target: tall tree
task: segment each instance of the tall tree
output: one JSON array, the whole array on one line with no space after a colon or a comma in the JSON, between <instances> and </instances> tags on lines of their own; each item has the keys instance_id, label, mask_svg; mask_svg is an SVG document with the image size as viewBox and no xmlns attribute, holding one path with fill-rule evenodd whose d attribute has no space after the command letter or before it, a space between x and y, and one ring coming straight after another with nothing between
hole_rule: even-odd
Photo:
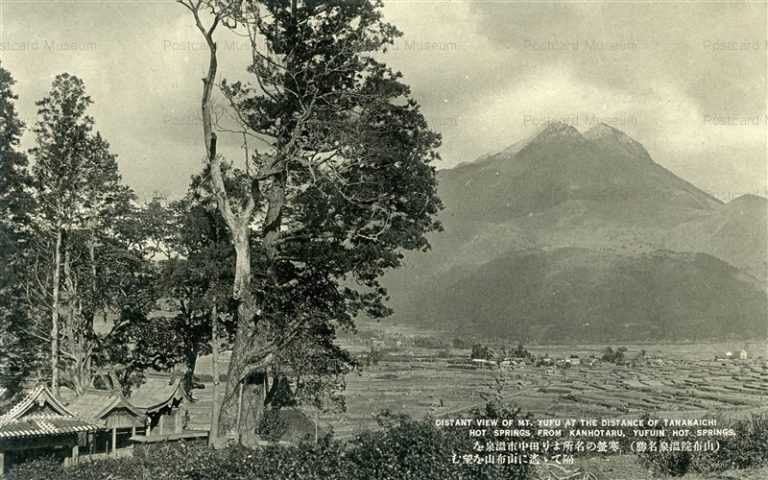
<instances>
[{"instance_id":1,"label":"tall tree","mask_svg":"<svg viewBox=\"0 0 768 480\"><path fill-rule=\"evenodd\" d=\"M159 345L144 342L141 348L148 359L161 353L168 358L169 363L183 363L187 369L186 382L188 387L192 388L192 377L198 356L209 353L212 349L213 335L212 330L221 325L221 334L225 337L229 322L221 322L227 315L230 304L229 287L232 282L234 255L227 228L211 203L209 194L200 191L201 177L196 176L187 195L182 199L166 204L155 198L145 208L148 217L145 223L152 230L146 238L152 243L154 252L163 252L158 262L159 269L158 282L159 309L156 313L170 335L174 335L173 348L169 350L169 344Z\"/></svg>"},{"instance_id":2,"label":"tall tree","mask_svg":"<svg viewBox=\"0 0 768 480\"><path fill-rule=\"evenodd\" d=\"M39 192L38 196L42 209L42 215L47 221L47 228L54 238L51 284L51 328L50 332L51 350L51 387L58 392L60 368L59 363L61 277L64 235L66 230L71 228L79 211L78 207L86 201L82 194L87 188L87 179L83 172L89 135L94 121L85 113L92 100L85 94L85 86L81 80L67 74L56 76L48 97L37 103L39 119L34 129L38 146L31 151L36 160L33 169Z\"/></svg>"},{"instance_id":3,"label":"tall tree","mask_svg":"<svg viewBox=\"0 0 768 480\"><path fill-rule=\"evenodd\" d=\"M166 263L164 289L176 302L178 313L174 319L185 345L185 362L187 366L187 385L191 387L198 355L210 352L212 365L211 406L211 431L216 431L220 409L219 400L220 380L219 363L221 346L230 343L233 330L234 307L229 293L233 278L234 252L228 230L216 208L204 173L194 177L187 196L171 205L178 220L174 245L180 256ZM213 446L216 442L216 435L211 435L208 440Z\"/></svg>"},{"instance_id":4,"label":"tall tree","mask_svg":"<svg viewBox=\"0 0 768 480\"><path fill-rule=\"evenodd\" d=\"M18 117L15 107L16 96L11 89L15 82L11 74L0 65L0 264L4 265L0 273L0 385L9 393L14 393L36 364L38 346L25 334L30 320L24 307L24 267L29 247L30 217L34 204L30 191L31 185L26 156L18 150L24 124Z\"/></svg>"},{"instance_id":5,"label":"tall tree","mask_svg":"<svg viewBox=\"0 0 768 480\"><path fill-rule=\"evenodd\" d=\"M36 182L39 211L38 221L43 239L41 246L50 248L52 252L44 252L40 263L45 265L44 255L50 253L51 259L43 277L50 282L50 333L51 385L56 390L61 382L62 370L67 372L67 381L79 393L90 384L95 367L94 360L100 340L94 334L94 320L97 312L107 313L124 300L120 292L126 292L125 286L118 283L137 278L133 274L141 261L129 248L127 241L121 237L122 223L130 221L133 215L133 192L121 183L116 156L110 152L109 143L97 132L93 132L94 120L86 113L92 102L81 79L68 74L60 74L54 80L49 95L38 102L38 120L35 125L36 145L31 151L35 159L32 171ZM119 269L127 269L123 278L115 274Z\"/></svg>"},{"instance_id":6,"label":"tall tree","mask_svg":"<svg viewBox=\"0 0 768 480\"><path fill-rule=\"evenodd\" d=\"M354 316L363 311L372 316L386 316L385 293L378 280L384 270L401 265L402 249L427 249L426 233L439 227L432 217L440 207L432 161L438 158L439 136L429 128L401 75L375 59L400 33L382 19L380 0L340 1L265 0L261 1L177 0L189 10L209 49L208 73L203 80L202 105L203 140L217 206L230 231L236 256L232 297L238 302L237 326L219 427L236 430L241 441L250 441L260 414L259 388L252 383L255 373L275 364L276 359L297 337L310 338L312 329L332 335L338 325L351 325ZM223 83L220 88L242 124L244 134L261 142L234 183L225 181L211 112L218 65L216 30L221 25L246 31L251 41L252 64L248 67L255 84ZM236 394L243 383L245 401L235 401ZM237 414L239 404L245 405L241 416Z\"/></svg>"}]
</instances>

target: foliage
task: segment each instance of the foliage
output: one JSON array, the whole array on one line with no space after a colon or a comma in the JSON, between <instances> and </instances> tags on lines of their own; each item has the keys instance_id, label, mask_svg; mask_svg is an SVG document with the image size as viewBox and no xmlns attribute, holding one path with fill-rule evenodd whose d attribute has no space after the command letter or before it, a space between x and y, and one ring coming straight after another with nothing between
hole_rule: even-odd
<instances>
[{"instance_id":1,"label":"foliage","mask_svg":"<svg viewBox=\"0 0 768 480\"><path fill-rule=\"evenodd\" d=\"M490 347L486 345L480 344L474 344L471 351L470 356L471 359L481 359L490 360L494 358L494 353Z\"/></svg>"},{"instance_id":2,"label":"foliage","mask_svg":"<svg viewBox=\"0 0 768 480\"><path fill-rule=\"evenodd\" d=\"M5 387L9 396L17 393L21 382L34 369L38 356L37 341L26 333L30 318L24 304L24 288L25 267L30 241L30 220L28 212L33 210L34 200L29 192L31 184L26 156L18 151L24 124L18 117L15 107L16 96L12 90L15 81L9 72L0 66L0 263L3 267L0 276L0 387Z\"/></svg>"},{"instance_id":3,"label":"foliage","mask_svg":"<svg viewBox=\"0 0 768 480\"><path fill-rule=\"evenodd\" d=\"M623 362L625 358L626 347L619 347L615 350L609 346L604 351L601 357L601 360L606 362L619 363Z\"/></svg>"},{"instance_id":4,"label":"foliage","mask_svg":"<svg viewBox=\"0 0 768 480\"><path fill-rule=\"evenodd\" d=\"M352 480L373 478L386 480L501 479L527 479L531 473L526 465L462 465L453 463L453 454L472 450L472 442L466 431L460 428L442 429L436 427L433 419L415 420L406 416L382 412L377 417L381 430L364 432L347 444L325 437L316 444L306 443L289 446L267 446L252 450L236 446L217 451L200 444L163 444L137 449L137 456L129 459L108 459L64 469L56 460L44 459L15 466L11 473L14 480L100 480L110 475L116 480L140 480L146 478L161 478L167 480L246 480L295 479ZM768 458L768 417L756 415L751 418L728 423L718 421L718 428L733 428L737 436L717 437L722 446L718 452L682 453L643 453L640 462L660 474L679 476L691 471L706 473L765 466ZM515 419L522 418L520 410L492 401L470 412L473 417Z\"/></svg>"},{"instance_id":5,"label":"foliage","mask_svg":"<svg viewBox=\"0 0 768 480\"><path fill-rule=\"evenodd\" d=\"M130 367L140 372L147 368L168 369L178 364L187 366L187 386L192 387L192 377L198 356L211 353L212 321L215 313L219 325L218 336L227 340L232 330L233 307L229 292L233 274L233 252L227 228L211 204L210 195L201 190L201 177L195 176L185 197L169 203L156 197L143 206L140 217L144 227L139 236L147 253L155 258L157 299L152 321L134 323L126 330L126 339L136 347L130 352Z\"/></svg>"},{"instance_id":6,"label":"foliage","mask_svg":"<svg viewBox=\"0 0 768 480\"><path fill-rule=\"evenodd\" d=\"M440 227L434 218L441 205L437 197L434 161L438 159L439 135L430 130L402 75L376 59L400 33L382 18L381 1L329 2L248 2L210 1L180 1L191 13L210 50L210 68L204 84L202 103L204 139L218 208L231 231L237 257L233 295L239 302L237 324L223 410L233 411L232 397L238 381L267 363L285 367L285 343L295 343L325 355L324 367L336 371L350 367L348 356L332 359L343 350L331 347L337 327L350 327L359 313L379 318L391 313L385 302L387 295L379 280L384 271L401 266L404 250L426 250L429 245L425 234ZM210 113L212 84L216 81L215 28L220 24L246 32L251 42L250 82L221 82L221 90L245 138L259 143L241 169L234 169L223 179ZM204 27L202 14L213 22Z\"/></svg>"},{"instance_id":7,"label":"foliage","mask_svg":"<svg viewBox=\"0 0 768 480\"><path fill-rule=\"evenodd\" d=\"M290 395L299 403L323 411L343 411L346 407L343 391L346 386L345 375L352 371L358 365L349 352L336 345L336 330L332 323L314 322L311 326L303 330L292 343L285 348L278 356L278 365L283 365L277 371L293 377L295 388ZM372 353L377 363L382 353Z\"/></svg>"},{"instance_id":8,"label":"foliage","mask_svg":"<svg viewBox=\"0 0 768 480\"><path fill-rule=\"evenodd\" d=\"M727 422L723 421L717 421L717 429L733 429L735 435L710 437L719 443L719 449L715 452L671 452L647 451L639 454L641 463L659 473L675 476L681 476L690 471L704 473L721 472L733 469L743 469L768 465L768 415L753 414L750 418ZM692 434L687 437L675 437L681 441L693 441L698 440Z\"/></svg>"},{"instance_id":9,"label":"foliage","mask_svg":"<svg viewBox=\"0 0 768 480\"><path fill-rule=\"evenodd\" d=\"M14 464L8 478L18 480L103 480L108 478L114 480L137 480L142 479L143 466L133 458L118 459L108 458L91 461L83 461L79 464L68 468L64 468L60 459L44 457L19 464Z\"/></svg>"},{"instance_id":10,"label":"foliage","mask_svg":"<svg viewBox=\"0 0 768 480\"><path fill-rule=\"evenodd\" d=\"M270 441L278 441L286 432L288 428L287 422L281 417L279 408L269 408L264 413L259 420L259 423L257 427L257 432L261 438Z\"/></svg>"},{"instance_id":11,"label":"foliage","mask_svg":"<svg viewBox=\"0 0 768 480\"><path fill-rule=\"evenodd\" d=\"M436 427L433 418L415 420L404 415L392 415L384 411L378 417L381 430L364 432L346 444L327 436L315 443L305 442L288 446L268 445L253 450L235 446L220 450L213 450L201 444L169 443L138 448L134 458L90 463L70 468L39 461L33 464L17 466L11 473L14 480L91 480L107 478L109 474L116 480L140 480L146 478L169 480L268 480L273 479L328 480L442 480L447 479L476 480L523 480L531 476L527 465L466 465L454 462L455 456L472 451L473 443L466 429L444 429ZM489 418L517 418L520 411L490 404L483 408L475 410L472 414Z\"/></svg>"},{"instance_id":12,"label":"foliage","mask_svg":"<svg viewBox=\"0 0 768 480\"><path fill-rule=\"evenodd\" d=\"M526 349L522 343L518 343L516 347L509 355L518 358L526 358L533 359L533 354Z\"/></svg>"},{"instance_id":13,"label":"foliage","mask_svg":"<svg viewBox=\"0 0 768 480\"><path fill-rule=\"evenodd\" d=\"M144 319L152 303L152 271L137 242L135 233L142 225L137 221L133 191L122 183L116 156L111 152L109 143L98 131L94 131L95 121L87 112L93 102L87 94L84 81L67 73L56 76L48 95L38 102L38 119L34 126L36 145L31 151L35 161L31 169L34 179L34 193L38 208L34 212L34 250L28 261L27 298L29 309L35 317L34 334L37 338L51 342L51 348L61 360L50 367L62 374L62 382L81 392L90 385L96 375L104 374L115 380L114 367L120 364L125 345L117 340L122 329L130 323ZM97 335L93 325L100 317L113 324L108 334ZM54 336L51 328L55 325L58 333Z\"/></svg>"}]
</instances>

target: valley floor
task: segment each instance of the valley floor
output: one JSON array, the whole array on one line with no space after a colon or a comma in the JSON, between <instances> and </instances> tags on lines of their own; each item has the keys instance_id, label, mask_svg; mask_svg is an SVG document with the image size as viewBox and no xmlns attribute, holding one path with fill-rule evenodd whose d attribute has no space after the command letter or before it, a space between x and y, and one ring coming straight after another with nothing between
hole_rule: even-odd
<instances>
[{"instance_id":1,"label":"valley floor","mask_svg":"<svg viewBox=\"0 0 768 480\"><path fill-rule=\"evenodd\" d=\"M380 363L348 376L346 393L347 411L342 414L321 416L321 422L343 438L375 426L374 413L384 409L417 417L458 415L474 406L482 405L489 394L493 394L499 382L503 385L502 396L538 418L599 418L623 416L639 416L646 412L661 417L691 418L706 414L730 418L748 415L752 412L768 411L768 371L763 360L725 361L658 358L642 362L635 366L619 366L605 362L592 367L583 365L565 369L528 366L519 369L475 368L467 362L468 351L452 351L450 356L436 356L425 350L410 355L394 354L386 356Z\"/></svg>"}]
</instances>

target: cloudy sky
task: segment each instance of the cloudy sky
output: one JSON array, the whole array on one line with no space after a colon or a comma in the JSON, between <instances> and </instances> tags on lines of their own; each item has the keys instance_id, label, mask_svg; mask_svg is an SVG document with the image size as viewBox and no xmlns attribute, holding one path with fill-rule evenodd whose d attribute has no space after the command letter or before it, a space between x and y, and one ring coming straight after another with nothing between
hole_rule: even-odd
<instances>
[{"instance_id":1,"label":"cloudy sky","mask_svg":"<svg viewBox=\"0 0 768 480\"><path fill-rule=\"evenodd\" d=\"M565 120L583 131L597 120L617 126L644 144L656 161L726 201L742 193L766 193L766 67L768 51L766 2L612 1L386 0L385 16L405 33L385 59L405 74L433 127L444 134L442 169L501 149L532 133L549 119ZM35 101L45 95L55 74L67 71L84 79L95 104L91 110L97 125L118 154L124 179L144 197L155 194L180 195L201 164L199 108L200 83L206 64L206 52L187 12L171 0L92 1L84 0L0 0L0 61L16 77L20 112L30 126L35 120ZM246 40L232 35L219 37L223 78L243 78L248 56ZM240 156L238 138L230 138L227 154ZM24 145L31 146L32 136L27 134Z\"/></svg>"}]
</instances>

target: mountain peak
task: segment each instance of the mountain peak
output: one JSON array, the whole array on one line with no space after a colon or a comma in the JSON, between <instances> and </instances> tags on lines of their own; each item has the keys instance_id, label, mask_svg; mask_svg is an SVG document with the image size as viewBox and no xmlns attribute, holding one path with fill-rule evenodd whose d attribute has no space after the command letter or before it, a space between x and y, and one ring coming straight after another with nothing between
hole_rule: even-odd
<instances>
[{"instance_id":1,"label":"mountain peak","mask_svg":"<svg viewBox=\"0 0 768 480\"><path fill-rule=\"evenodd\" d=\"M729 204L742 203L746 203L763 204L768 202L768 198L755 194L750 193L746 193L741 195L734 199L729 202Z\"/></svg>"},{"instance_id":2,"label":"mountain peak","mask_svg":"<svg viewBox=\"0 0 768 480\"><path fill-rule=\"evenodd\" d=\"M584 138L578 130L572 126L566 123L558 121L550 121L532 138L531 143L538 143L543 141L558 140L583 140Z\"/></svg>"},{"instance_id":3,"label":"mountain peak","mask_svg":"<svg viewBox=\"0 0 768 480\"><path fill-rule=\"evenodd\" d=\"M584 134L585 138L592 139L608 136L625 135L623 132L603 122L599 122L593 126L588 130Z\"/></svg>"},{"instance_id":4,"label":"mountain peak","mask_svg":"<svg viewBox=\"0 0 768 480\"><path fill-rule=\"evenodd\" d=\"M624 132L609 125L601 122L595 125L584 133L584 138L604 147L617 148L633 157L652 163L653 161L644 147L638 142Z\"/></svg>"},{"instance_id":5,"label":"mountain peak","mask_svg":"<svg viewBox=\"0 0 768 480\"><path fill-rule=\"evenodd\" d=\"M757 211L764 211L768 206L768 199L759 195L751 194L743 194L736 198L725 204L725 208L729 210L737 210L742 212L746 210Z\"/></svg>"}]
</instances>

